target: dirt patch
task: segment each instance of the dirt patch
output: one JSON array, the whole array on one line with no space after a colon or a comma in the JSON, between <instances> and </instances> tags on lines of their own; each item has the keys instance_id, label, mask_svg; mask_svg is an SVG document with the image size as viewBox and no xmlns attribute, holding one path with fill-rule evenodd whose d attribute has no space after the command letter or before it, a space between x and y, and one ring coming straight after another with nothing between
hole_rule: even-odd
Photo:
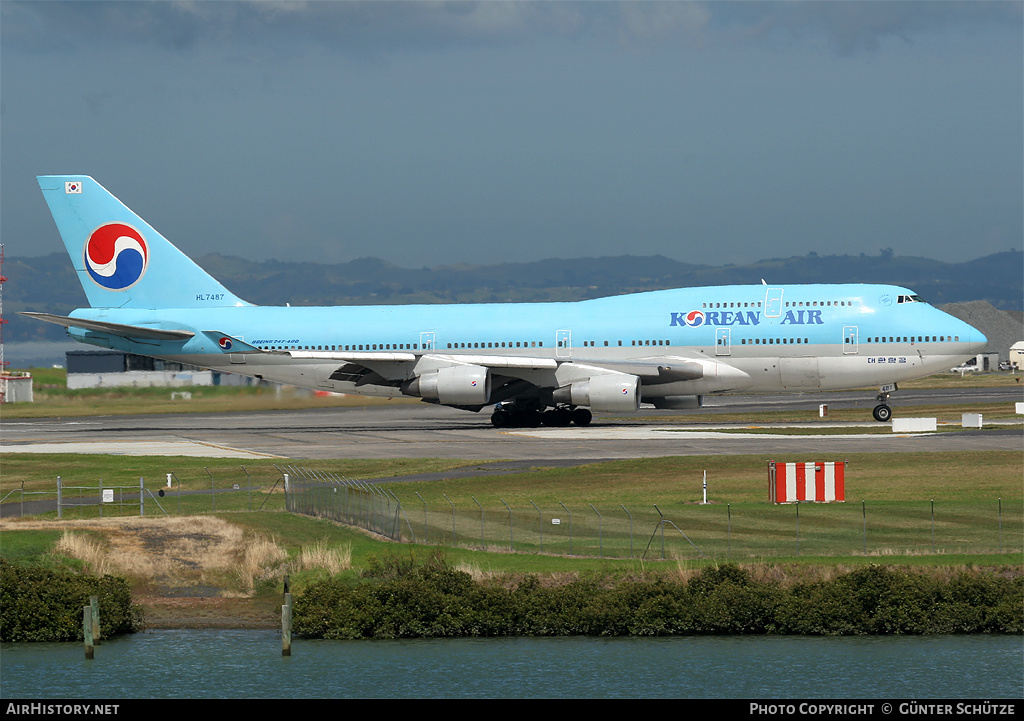
<instances>
[{"instance_id":1,"label":"dirt patch","mask_svg":"<svg viewBox=\"0 0 1024 721\"><path fill-rule=\"evenodd\" d=\"M144 609L146 628L167 629L187 628L204 629L266 629L279 628L281 624L280 602L275 604L274 599L248 599L244 598L140 596L134 600Z\"/></svg>"},{"instance_id":2,"label":"dirt patch","mask_svg":"<svg viewBox=\"0 0 1024 721\"><path fill-rule=\"evenodd\" d=\"M125 576L131 581L136 603L143 607L147 628L274 628L280 625L280 597L253 598L254 579L282 574L288 557L272 540L254 536L242 527L212 516L168 518L125 518L43 522L39 521L3 521L0 529L57 529L66 531L60 545L60 552L80 559L91 572ZM270 550L254 556L253 550L270 546Z\"/></svg>"}]
</instances>

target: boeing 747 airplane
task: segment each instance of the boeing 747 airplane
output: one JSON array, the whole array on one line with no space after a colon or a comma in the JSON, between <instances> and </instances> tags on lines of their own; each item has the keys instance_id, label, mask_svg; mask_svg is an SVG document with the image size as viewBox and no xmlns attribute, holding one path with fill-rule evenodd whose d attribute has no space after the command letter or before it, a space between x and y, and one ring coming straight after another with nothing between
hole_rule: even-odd
<instances>
[{"instance_id":1,"label":"boeing 747 airplane","mask_svg":"<svg viewBox=\"0 0 1024 721\"><path fill-rule=\"evenodd\" d=\"M83 343L314 389L373 396L421 398L425 401L472 411L494 406L491 421L495 427L590 424L592 412L632 412L644 401L658 408L698 408L706 394L817 391L878 386L874 418L885 422L893 413L886 401L899 382L947 369L978 353L988 341L977 329L933 307L904 287L871 284L722 286L655 291L575 302L545 303L319 307L269 307L252 305L234 295L89 176L40 176L38 182L91 305L65 316L29 312L24 315L65 326L70 336Z\"/></svg>"}]
</instances>

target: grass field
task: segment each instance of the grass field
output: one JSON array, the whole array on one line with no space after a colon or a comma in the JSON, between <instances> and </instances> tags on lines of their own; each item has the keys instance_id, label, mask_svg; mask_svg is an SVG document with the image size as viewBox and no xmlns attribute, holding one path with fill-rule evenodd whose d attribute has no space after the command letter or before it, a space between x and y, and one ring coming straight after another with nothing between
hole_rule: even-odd
<instances>
[{"instance_id":1,"label":"grass field","mask_svg":"<svg viewBox=\"0 0 1024 721\"><path fill-rule=\"evenodd\" d=\"M755 456L670 457L609 462L567 469L539 469L524 473L392 486L383 517L397 519L402 539L454 547L449 553L490 570L571 572L602 567L631 568L638 562L701 565L729 559L753 563L852 564L871 562L940 566L1020 564L1024 545L1024 459L1016 452L852 454L846 474L847 503L778 506L768 502L766 462ZM352 565L394 544L322 521L285 513L279 473L269 461L241 465L227 460L107 456L36 456L12 454L4 459L2 486L52 494L61 469L66 504L79 495L98 495L97 478L108 488L123 483L124 493L138 490L138 474L155 480L146 487L156 493L168 471L174 474L176 489L201 491L216 487L218 494L171 495L146 499L147 519L215 514L269 538L294 556L321 534L328 547L352 542ZM5 520L0 553L45 554L56 533L45 528L96 522L100 507L65 508L62 523L51 513L43 515L37 543L21 541L23 523ZM397 461L319 460L316 471L350 477L374 477L471 465L458 461L404 459ZM139 516L138 500L104 506L104 524ZM317 490L323 513L341 502L331 488ZM703 471L708 471L709 505L701 504Z\"/></svg>"},{"instance_id":2,"label":"grass field","mask_svg":"<svg viewBox=\"0 0 1024 721\"><path fill-rule=\"evenodd\" d=\"M1024 562L1024 458L1020 452L850 454L846 478L846 504L776 506L768 502L767 458L756 456L663 457L425 483L390 485L393 501L402 500L402 538L448 545L448 560L473 573L636 574L654 568L685 572L731 559L764 569L787 567L786 574L825 573L867 563L943 567L978 566L1019 570ZM0 554L14 560L106 569L129 576L141 590L158 582L216 586L221 595L265 594L288 571L297 590L331 572L357 574L370 557L392 552L426 556L429 546L400 545L324 519L286 513L276 461L87 455L8 454L0 459L0 495L7 503L55 496L57 476L61 476L65 502L114 488L116 498L138 492L140 476L151 493L141 520L137 498L105 506L102 520L97 505L66 509L58 522L55 513L0 523ZM170 401L169 388L66 392L59 372L42 372L30 415L49 416L198 410L237 411L364 402L368 399L285 398L265 389L226 388L194 389L192 402ZM353 478L385 477L471 466L479 462L440 459L334 460L310 462L318 472ZM864 410L834 412L824 421L806 412L744 414L740 417L679 414L680 421L762 425L777 421L811 421L820 433L837 421L864 420ZM959 421L961 411L982 412L987 420L1014 417L1012 404L899 408L897 415L936 415L942 420ZM1017 385L1020 378L1005 374L932 377L952 386ZM175 490L195 493L156 495L171 472ZM181 563L171 570L153 564L173 554ZM700 504L703 473L707 471L709 505ZM28 405L4 407L4 417L17 417ZM780 456L775 461L804 461L808 458Z\"/></svg>"}]
</instances>

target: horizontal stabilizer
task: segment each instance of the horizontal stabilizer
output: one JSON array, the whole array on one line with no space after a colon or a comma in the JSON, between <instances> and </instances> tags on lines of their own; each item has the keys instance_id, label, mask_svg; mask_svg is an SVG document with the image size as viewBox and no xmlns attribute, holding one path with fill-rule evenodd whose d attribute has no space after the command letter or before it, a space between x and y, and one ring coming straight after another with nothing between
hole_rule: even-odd
<instances>
[{"instance_id":1,"label":"horizontal stabilizer","mask_svg":"<svg viewBox=\"0 0 1024 721\"><path fill-rule=\"evenodd\" d=\"M174 341L186 341L195 335L192 331L173 329L162 329L145 326L139 326L84 319L37 312L22 312L18 314L38 320L68 327L73 327L131 339L163 340Z\"/></svg>"}]
</instances>

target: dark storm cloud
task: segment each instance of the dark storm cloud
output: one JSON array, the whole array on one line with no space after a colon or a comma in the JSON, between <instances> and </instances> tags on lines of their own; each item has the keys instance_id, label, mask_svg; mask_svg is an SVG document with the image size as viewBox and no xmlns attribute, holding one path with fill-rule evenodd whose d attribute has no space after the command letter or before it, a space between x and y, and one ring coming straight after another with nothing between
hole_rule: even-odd
<instances>
[{"instance_id":1,"label":"dark storm cloud","mask_svg":"<svg viewBox=\"0 0 1024 721\"><path fill-rule=\"evenodd\" d=\"M526 33L571 31L580 26L590 8L537 3L309 2L53 2L4 4L4 41L28 49L73 51L98 44L147 45L183 50L209 43L241 44L285 50L297 42L316 42L341 52L378 51L417 48L421 49L511 38Z\"/></svg>"},{"instance_id":2,"label":"dark storm cloud","mask_svg":"<svg viewBox=\"0 0 1024 721\"><path fill-rule=\"evenodd\" d=\"M187 251L333 261L371 254L408 266L634 252L717 264L795 253L868 250L961 259L1021 245L1022 135L1021 3L839 2L16 2L0 1L3 111L2 228L11 252L46 253L60 248L32 176L42 173L90 173Z\"/></svg>"},{"instance_id":3,"label":"dark storm cloud","mask_svg":"<svg viewBox=\"0 0 1024 721\"><path fill-rule=\"evenodd\" d=\"M183 50L207 43L240 44L282 50L294 49L298 43L314 42L343 53L425 50L480 43L533 41L539 36L573 37L582 35L615 36L630 43L678 40L701 42L762 38L778 34L794 39L824 38L840 54L875 50L887 37L911 41L915 34L959 26L1001 25L1013 28L1021 26L1022 6L1020 2L599 2L595 3L525 2L119 2L4 2L3 40L26 49L71 51L98 44L147 45Z\"/></svg>"}]
</instances>

